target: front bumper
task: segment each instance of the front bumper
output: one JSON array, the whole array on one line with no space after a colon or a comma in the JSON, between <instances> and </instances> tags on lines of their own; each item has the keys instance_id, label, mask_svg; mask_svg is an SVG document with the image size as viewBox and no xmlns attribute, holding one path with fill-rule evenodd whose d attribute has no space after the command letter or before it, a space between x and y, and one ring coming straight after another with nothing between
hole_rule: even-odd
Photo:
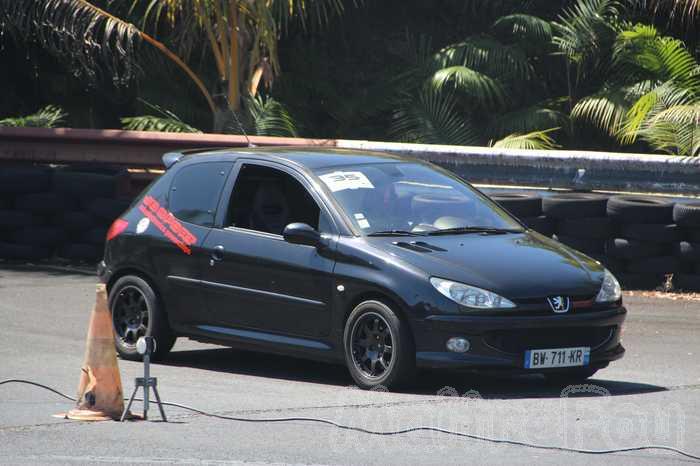
<instances>
[{"instance_id":1,"label":"front bumper","mask_svg":"<svg viewBox=\"0 0 700 466\"><path fill-rule=\"evenodd\" d=\"M591 311L583 313L560 315L517 316L433 315L414 323L416 346L416 363L421 368L477 369L528 372L524 367L525 350L586 346L591 348L589 368L603 368L611 361L622 358L625 351L620 342L621 329L627 312L623 306L611 309ZM452 337L464 337L469 339L471 346L469 351L462 354L446 351L446 341Z\"/></svg>"}]
</instances>

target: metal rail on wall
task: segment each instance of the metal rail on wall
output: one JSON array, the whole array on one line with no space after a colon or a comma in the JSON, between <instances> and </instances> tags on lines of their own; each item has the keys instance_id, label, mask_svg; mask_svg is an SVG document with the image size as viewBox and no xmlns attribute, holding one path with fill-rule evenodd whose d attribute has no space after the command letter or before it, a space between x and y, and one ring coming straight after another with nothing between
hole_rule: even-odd
<instances>
[{"instance_id":1,"label":"metal rail on wall","mask_svg":"<svg viewBox=\"0 0 700 466\"><path fill-rule=\"evenodd\" d=\"M337 148L392 153L434 162L447 168L473 183L554 188L672 194L700 196L700 157L680 157L655 154L639 154L557 150L549 151L502 149L487 147L448 146L335 139L311 139L250 136L251 142L257 146L284 146ZM198 148L245 147L249 144L243 135L162 133L113 130L18 128L0 128L0 163L102 164L143 169L162 168L161 156L168 151Z\"/></svg>"}]
</instances>

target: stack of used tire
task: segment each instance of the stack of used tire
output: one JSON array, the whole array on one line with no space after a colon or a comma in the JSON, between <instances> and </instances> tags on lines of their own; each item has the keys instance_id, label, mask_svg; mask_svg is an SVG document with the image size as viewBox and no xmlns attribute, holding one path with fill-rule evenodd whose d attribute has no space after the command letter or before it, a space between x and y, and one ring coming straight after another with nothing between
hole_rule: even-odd
<instances>
[{"instance_id":1,"label":"stack of used tire","mask_svg":"<svg viewBox=\"0 0 700 466\"><path fill-rule=\"evenodd\" d=\"M500 192L490 195L490 198L507 210L530 228L546 236L551 236L554 232L554 222L549 218L541 214L543 203L541 196L535 194L522 192L512 193L507 193Z\"/></svg>"},{"instance_id":2,"label":"stack of used tire","mask_svg":"<svg viewBox=\"0 0 700 466\"><path fill-rule=\"evenodd\" d=\"M117 199L117 186L119 178L125 176L125 170L83 167L53 168L49 167L30 166L26 167L4 167L0 172L0 259L27 261L38 261L53 257L65 259L71 262L95 261L101 256L108 225L128 206L129 200Z\"/></svg>"},{"instance_id":3,"label":"stack of used tire","mask_svg":"<svg viewBox=\"0 0 700 466\"><path fill-rule=\"evenodd\" d=\"M617 227L618 235L606 242L606 256L622 261L624 265L624 273L619 273L618 277L623 285L629 288L654 288L664 285L669 274L675 274L680 271L681 262L674 252L682 237L682 231L673 221L674 202L666 198L624 195L611 197L608 203L607 210L608 217L614 221Z\"/></svg>"},{"instance_id":4,"label":"stack of used tire","mask_svg":"<svg viewBox=\"0 0 700 466\"><path fill-rule=\"evenodd\" d=\"M673 282L674 288L685 291L700 291L700 201L693 202L679 202L674 205L673 214L673 220L680 230L681 240L676 246L674 251L676 256L680 261L680 272L674 275Z\"/></svg>"},{"instance_id":5,"label":"stack of used tire","mask_svg":"<svg viewBox=\"0 0 700 466\"><path fill-rule=\"evenodd\" d=\"M554 239L583 253L599 261L612 271L617 272L620 267L619 262L605 255L605 241L614 235L615 227L611 219L606 216L608 196L600 194L575 192L567 192L553 195L543 198L543 212L546 217L555 221L555 232Z\"/></svg>"}]
</instances>

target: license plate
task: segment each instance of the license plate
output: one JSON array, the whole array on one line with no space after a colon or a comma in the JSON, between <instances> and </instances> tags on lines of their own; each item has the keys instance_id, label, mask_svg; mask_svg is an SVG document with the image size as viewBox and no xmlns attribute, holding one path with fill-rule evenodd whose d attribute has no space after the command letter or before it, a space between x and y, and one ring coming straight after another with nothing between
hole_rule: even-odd
<instances>
[{"instance_id":1,"label":"license plate","mask_svg":"<svg viewBox=\"0 0 700 466\"><path fill-rule=\"evenodd\" d=\"M524 365L526 369L555 368L566 367L585 366L589 364L590 354L590 347L576 347L574 348L536 349L525 351Z\"/></svg>"}]
</instances>

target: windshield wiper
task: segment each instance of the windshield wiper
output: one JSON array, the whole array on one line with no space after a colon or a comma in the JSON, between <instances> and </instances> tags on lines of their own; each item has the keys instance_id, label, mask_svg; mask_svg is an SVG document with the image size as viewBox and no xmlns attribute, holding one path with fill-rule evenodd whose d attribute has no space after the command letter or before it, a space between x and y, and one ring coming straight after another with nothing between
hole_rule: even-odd
<instances>
[{"instance_id":1,"label":"windshield wiper","mask_svg":"<svg viewBox=\"0 0 700 466\"><path fill-rule=\"evenodd\" d=\"M367 236L426 236L422 233L413 232L405 230L387 230L383 231L379 231L367 234Z\"/></svg>"},{"instance_id":2,"label":"windshield wiper","mask_svg":"<svg viewBox=\"0 0 700 466\"><path fill-rule=\"evenodd\" d=\"M519 233L525 230L512 228L511 229L480 226L465 226L461 227L449 228L428 232L428 235L443 235L465 233L472 233L495 234Z\"/></svg>"}]
</instances>

